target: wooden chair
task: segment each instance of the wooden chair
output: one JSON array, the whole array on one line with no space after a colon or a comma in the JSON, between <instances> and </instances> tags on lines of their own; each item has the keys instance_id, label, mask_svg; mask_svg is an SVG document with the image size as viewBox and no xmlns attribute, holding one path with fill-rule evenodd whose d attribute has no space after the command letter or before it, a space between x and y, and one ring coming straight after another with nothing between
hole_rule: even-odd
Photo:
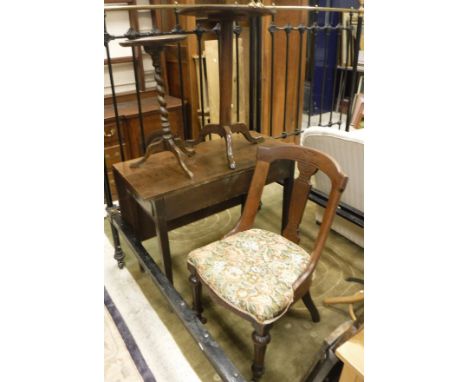
<instances>
[{"instance_id":1,"label":"wooden chair","mask_svg":"<svg viewBox=\"0 0 468 382\"><path fill-rule=\"evenodd\" d=\"M212 299L253 324L254 360L252 367L254 381L258 380L264 372L264 359L267 345L270 341L269 331L273 323L285 314L290 306L301 298L316 323L320 320L319 313L313 302L309 292L312 274L318 262L333 220L340 197L347 183L347 179L334 159L323 153L309 148L286 144L281 146L272 147L258 146L257 162L244 209L240 219L234 229L221 240L192 251L188 256L188 265L193 294L193 307L199 319L205 324L206 320L202 315L201 296L202 284L206 287ZM295 180L293 186L287 225L281 235L263 230L252 228L271 163L276 160L288 160L297 161L299 174ZM320 170L330 178L331 186L328 205L311 255L296 244L299 243L298 230L308 198L310 187L310 177Z\"/></svg>"}]
</instances>

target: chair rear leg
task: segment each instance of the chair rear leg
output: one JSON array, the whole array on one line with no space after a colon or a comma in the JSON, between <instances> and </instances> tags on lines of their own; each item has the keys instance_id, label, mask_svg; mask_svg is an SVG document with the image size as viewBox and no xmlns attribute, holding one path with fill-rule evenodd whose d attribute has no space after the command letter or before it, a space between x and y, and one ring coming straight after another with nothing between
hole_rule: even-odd
<instances>
[{"instance_id":1,"label":"chair rear leg","mask_svg":"<svg viewBox=\"0 0 468 382\"><path fill-rule=\"evenodd\" d=\"M204 324L207 322L206 318L202 316L203 309L202 305L201 300L202 285L197 276L195 269L189 266L190 273L189 280L192 287L193 306L192 307L200 321Z\"/></svg>"},{"instance_id":2,"label":"chair rear leg","mask_svg":"<svg viewBox=\"0 0 468 382\"><path fill-rule=\"evenodd\" d=\"M262 326L258 325L254 325L255 330L252 334L252 338L254 343L254 361L252 365L251 369L253 373L253 381L258 381L264 373L265 368L264 363L266 348L271 339L269 332L271 325Z\"/></svg>"},{"instance_id":3,"label":"chair rear leg","mask_svg":"<svg viewBox=\"0 0 468 382\"><path fill-rule=\"evenodd\" d=\"M313 301L310 294L309 290L302 298L303 301L305 305L309 311L313 322L319 322L320 320L320 314Z\"/></svg>"}]
</instances>

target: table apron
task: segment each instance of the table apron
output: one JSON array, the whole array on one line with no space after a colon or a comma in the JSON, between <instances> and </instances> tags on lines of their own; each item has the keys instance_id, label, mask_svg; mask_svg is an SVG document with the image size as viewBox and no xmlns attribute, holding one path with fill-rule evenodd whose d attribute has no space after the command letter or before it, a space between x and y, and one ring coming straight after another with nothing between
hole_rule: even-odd
<instances>
[{"instance_id":1,"label":"table apron","mask_svg":"<svg viewBox=\"0 0 468 382\"><path fill-rule=\"evenodd\" d=\"M225 177L218 181L199 185L190 189L189 191L183 190L164 197L166 210L166 218L168 222L173 220L200 210L203 210L211 206L215 206L232 199L247 194L250 185L254 170L244 172ZM284 162L272 163L267 182L270 183L287 178L289 174Z\"/></svg>"}]
</instances>

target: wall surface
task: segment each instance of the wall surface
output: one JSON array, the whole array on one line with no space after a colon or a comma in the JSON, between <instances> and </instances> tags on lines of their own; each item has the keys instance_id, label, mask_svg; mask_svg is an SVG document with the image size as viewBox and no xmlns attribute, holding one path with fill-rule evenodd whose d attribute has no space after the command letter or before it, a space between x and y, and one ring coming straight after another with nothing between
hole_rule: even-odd
<instances>
[{"instance_id":1,"label":"wall surface","mask_svg":"<svg viewBox=\"0 0 468 382\"><path fill-rule=\"evenodd\" d=\"M133 65L130 61L129 63L120 63L112 65L115 87L117 93L135 91L135 82L133 69ZM130 27L129 15L127 11L115 11L107 12L106 18L108 33L112 35L121 35L127 32ZM130 48L121 47L119 44L123 39L114 40L109 43L109 48L112 60L119 57L131 57L132 53ZM143 63L146 87L155 87L154 72L151 62L150 56L143 52ZM138 13L139 26L141 32L147 32L152 29L151 16L149 11ZM108 68L106 64L104 67L104 96L111 95L111 89ZM137 0L137 4L141 5L148 4L148 0ZM106 58L106 53L103 49L104 59Z\"/></svg>"}]
</instances>

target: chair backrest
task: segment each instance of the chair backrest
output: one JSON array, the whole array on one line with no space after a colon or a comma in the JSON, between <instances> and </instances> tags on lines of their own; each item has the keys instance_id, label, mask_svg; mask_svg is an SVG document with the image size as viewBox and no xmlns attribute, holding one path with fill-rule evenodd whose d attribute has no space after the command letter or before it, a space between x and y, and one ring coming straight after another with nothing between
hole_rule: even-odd
<instances>
[{"instance_id":1,"label":"chair backrest","mask_svg":"<svg viewBox=\"0 0 468 382\"><path fill-rule=\"evenodd\" d=\"M302 219L311 186L310 179L318 170L329 176L331 187L328 197L328 202L311 257L311 263L316 263L319 258L328 234L342 193L346 186L347 178L336 161L328 155L317 150L291 144L286 144L278 146L258 146L257 163L248 194L244 210L238 224L232 233L250 229L253 224L259 205L271 162L278 160L291 160L297 162L299 173L295 179L293 185L287 225L281 234L295 243L299 243L298 229Z\"/></svg>"}]
</instances>

